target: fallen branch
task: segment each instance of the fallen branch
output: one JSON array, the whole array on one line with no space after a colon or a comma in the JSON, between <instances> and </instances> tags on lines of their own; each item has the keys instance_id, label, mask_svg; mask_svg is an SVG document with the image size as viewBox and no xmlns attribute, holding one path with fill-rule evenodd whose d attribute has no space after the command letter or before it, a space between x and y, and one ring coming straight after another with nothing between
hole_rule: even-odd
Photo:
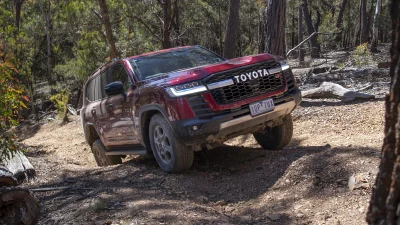
<instances>
[{"instance_id":1,"label":"fallen branch","mask_svg":"<svg viewBox=\"0 0 400 225\"><path fill-rule=\"evenodd\" d=\"M343 103L344 102L348 102L352 101L356 99L374 99L375 97L374 95L364 94L366 93L361 93L349 90L338 84L327 82L323 82L321 86L317 88L305 91L302 92L303 99L304 98L332 98L341 99Z\"/></svg>"},{"instance_id":2,"label":"fallen branch","mask_svg":"<svg viewBox=\"0 0 400 225\"><path fill-rule=\"evenodd\" d=\"M35 192L45 192L49 191L62 190L73 188L70 186L64 186L62 187L57 187L41 188L37 188L29 189L30 191Z\"/></svg>"},{"instance_id":3,"label":"fallen branch","mask_svg":"<svg viewBox=\"0 0 400 225\"><path fill-rule=\"evenodd\" d=\"M327 35L338 34L338 32L332 33L325 33L319 32L315 32L313 33L299 44L292 49L287 52L286 54L287 58L291 53L302 45L307 41L313 37L314 36L318 34Z\"/></svg>"}]
</instances>

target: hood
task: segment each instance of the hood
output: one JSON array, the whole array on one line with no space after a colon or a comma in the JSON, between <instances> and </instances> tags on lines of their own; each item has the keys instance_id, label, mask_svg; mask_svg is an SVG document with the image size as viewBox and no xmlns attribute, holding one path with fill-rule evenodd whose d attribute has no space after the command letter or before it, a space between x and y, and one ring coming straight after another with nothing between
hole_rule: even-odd
<instances>
[{"instance_id":1,"label":"hood","mask_svg":"<svg viewBox=\"0 0 400 225\"><path fill-rule=\"evenodd\" d=\"M178 71L171 72L171 73L150 79L139 82L146 86L156 86L165 87L177 85L189 82L203 79L212 74L219 72L236 68L262 62L262 61L277 60L277 58L270 54L265 53L256 55L242 57L224 61L219 63L214 64L210 64L199 67L192 68Z\"/></svg>"}]
</instances>

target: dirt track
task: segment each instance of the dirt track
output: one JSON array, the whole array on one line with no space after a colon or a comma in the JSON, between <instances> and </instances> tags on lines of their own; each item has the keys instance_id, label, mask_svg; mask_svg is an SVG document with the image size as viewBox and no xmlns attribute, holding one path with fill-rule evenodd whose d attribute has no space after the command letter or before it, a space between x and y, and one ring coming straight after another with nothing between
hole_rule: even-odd
<instances>
[{"instance_id":1,"label":"dirt track","mask_svg":"<svg viewBox=\"0 0 400 225\"><path fill-rule=\"evenodd\" d=\"M41 224L364 224L370 194L379 161L379 155L383 137L383 100L358 102L347 105L332 100L304 101L294 114L295 133L292 143L284 151L262 151L251 136L243 136L227 142L225 146L214 150L197 154L193 168L185 173L170 175L163 172L158 168L154 159L144 158L128 158L123 165L105 168L97 168L89 148L84 142L79 117L74 117L71 123L61 127L57 121L42 125L28 135L26 131L23 143L27 146L27 155L37 169L38 175L36 179L25 185L31 188L56 187L70 187L60 190L34 193L41 205ZM347 180L353 173L365 183L362 188L351 191L347 188Z\"/></svg>"}]
</instances>

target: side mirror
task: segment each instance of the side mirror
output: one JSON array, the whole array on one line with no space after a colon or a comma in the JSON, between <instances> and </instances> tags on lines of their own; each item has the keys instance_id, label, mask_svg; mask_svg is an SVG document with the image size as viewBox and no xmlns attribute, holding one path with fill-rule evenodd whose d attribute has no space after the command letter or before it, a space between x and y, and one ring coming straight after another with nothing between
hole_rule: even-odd
<instances>
[{"instance_id":1,"label":"side mirror","mask_svg":"<svg viewBox=\"0 0 400 225\"><path fill-rule=\"evenodd\" d=\"M106 96L111 96L121 94L125 94L123 85L120 81L116 81L116 82L109 83L109 84L105 86L105 93L108 95Z\"/></svg>"}]
</instances>

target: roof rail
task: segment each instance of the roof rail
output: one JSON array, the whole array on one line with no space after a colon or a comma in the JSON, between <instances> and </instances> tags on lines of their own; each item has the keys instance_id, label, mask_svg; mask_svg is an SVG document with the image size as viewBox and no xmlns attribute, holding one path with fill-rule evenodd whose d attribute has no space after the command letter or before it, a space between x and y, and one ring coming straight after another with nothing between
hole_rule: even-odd
<instances>
[{"instance_id":1,"label":"roof rail","mask_svg":"<svg viewBox=\"0 0 400 225\"><path fill-rule=\"evenodd\" d=\"M119 60L119 58L114 58L106 62L96 69L89 77L90 77L100 70L104 67L111 63L113 63Z\"/></svg>"}]
</instances>

